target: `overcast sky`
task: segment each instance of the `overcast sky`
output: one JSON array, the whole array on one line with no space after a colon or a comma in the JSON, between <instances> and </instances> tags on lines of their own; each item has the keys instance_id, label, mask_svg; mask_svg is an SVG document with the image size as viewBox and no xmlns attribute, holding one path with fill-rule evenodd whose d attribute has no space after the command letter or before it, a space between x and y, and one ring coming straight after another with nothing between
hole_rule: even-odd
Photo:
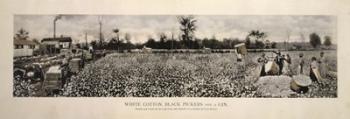
<instances>
[{"instance_id":1,"label":"overcast sky","mask_svg":"<svg viewBox=\"0 0 350 119\"><path fill-rule=\"evenodd\" d=\"M286 40L289 32L291 41L300 41L302 33L308 42L309 38L309 34L314 32L320 35L323 41L325 35L331 36L335 44L336 42L336 16L283 16L279 15L275 16L258 16L222 15L218 16L206 15L195 15L197 27L195 34L196 38L211 38L214 36L221 41L224 38L238 38L242 40L246 37L249 31L254 30L260 30L266 32L270 41L275 41L280 42ZM84 42L85 32L87 32L89 41L96 40L98 39L99 27L98 22L101 18L103 25L102 29L105 39L109 39L115 36L113 29L118 28L120 31L120 37L124 37L125 33L130 34L132 43L144 43L150 36L157 39L160 33L165 33L169 38L173 32L175 38L180 35L179 29L178 16L172 15L130 15L104 15L100 16L96 15L64 15L61 19L57 21L56 36L70 36L76 42ZM14 15L14 35L21 27L29 32L30 39L36 38L40 40L46 37L53 37L53 20L56 15Z\"/></svg>"}]
</instances>

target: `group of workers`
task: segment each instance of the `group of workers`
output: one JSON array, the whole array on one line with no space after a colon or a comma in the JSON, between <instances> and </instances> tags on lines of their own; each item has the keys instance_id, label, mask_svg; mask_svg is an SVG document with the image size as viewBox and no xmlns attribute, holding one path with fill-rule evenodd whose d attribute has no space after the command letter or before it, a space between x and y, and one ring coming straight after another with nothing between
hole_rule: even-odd
<instances>
[{"instance_id":1,"label":"group of workers","mask_svg":"<svg viewBox=\"0 0 350 119\"><path fill-rule=\"evenodd\" d=\"M279 51L273 51L276 55L273 59L273 61L277 64L278 68L277 76L278 75L292 75L292 72L290 66L292 64L292 60L289 54L283 54ZM317 60L316 56L311 58L310 69L310 77L313 81L317 81L321 78L325 71L325 61L324 52L320 52L320 56ZM306 65L303 53L300 53L296 63L297 63L298 67L296 73L301 75L305 73L304 69ZM258 59L258 63L260 63L262 67L260 74L260 76L270 75L265 71L265 66L268 62L269 61L264 52Z\"/></svg>"}]
</instances>

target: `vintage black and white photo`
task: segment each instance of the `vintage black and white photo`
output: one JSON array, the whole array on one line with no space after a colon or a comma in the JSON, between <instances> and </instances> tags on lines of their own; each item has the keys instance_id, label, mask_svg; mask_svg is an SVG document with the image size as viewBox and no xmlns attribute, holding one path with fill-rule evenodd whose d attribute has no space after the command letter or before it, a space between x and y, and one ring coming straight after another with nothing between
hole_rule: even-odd
<instances>
[{"instance_id":1,"label":"vintage black and white photo","mask_svg":"<svg viewBox=\"0 0 350 119\"><path fill-rule=\"evenodd\" d=\"M289 98L336 98L338 89L337 80L337 17L329 15L98 15L78 14L24 15L18 14L14 15L13 48L13 97L19 97L199 97L254 98L268 98L272 97Z\"/></svg>"}]
</instances>

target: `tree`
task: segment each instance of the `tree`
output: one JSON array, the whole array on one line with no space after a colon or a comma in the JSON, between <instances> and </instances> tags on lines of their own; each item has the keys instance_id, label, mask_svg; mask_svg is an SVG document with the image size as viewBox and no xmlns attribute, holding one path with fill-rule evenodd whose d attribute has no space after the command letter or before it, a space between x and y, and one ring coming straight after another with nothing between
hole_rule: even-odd
<instances>
[{"instance_id":1,"label":"tree","mask_svg":"<svg viewBox=\"0 0 350 119\"><path fill-rule=\"evenodd\" d=\"M331 38L330 36L325 36L325 40L323 44L326 46L331 46L332 45Z\"/></svg>"},{"instance_id":2,"label":"tree","mask_svg":"<svg viewBox=\"0 0 350 119\"><path fill-rule=\"evenodd\" d=\"M113 50L117 49L117 42L116 38L112 38L108 43L107 45L108 49L112 49Z\"/></svg>"},{"instance_id":3,"label":"tree","mask_svg":"<svg viewBox=\"0 0 350 119\"><path fill-rule=\"evenodd\" d=\"M255 46L257 48L261 49L265 48L265 44L261 41L258 41L257 39Z\"/></svg>"},{"instance_id":4,"label":"tree","mask_svg":"<svg viewBox=\"0 0 350 119\"><path fill-rule=\"evenodd\" d=\"M152 48L156 48L157 46L157 44L155 40L151 37L149 37L148 40L144 45L144 46Z\"/></svg>"},{"instance_id":5,"label":"tree","mask_svg":"<svg viewBox=\"0 0 350 119\"><path fill-rule=\"evenodd\" d=\"M96 41L92 41L91 43L90 41L90 45L95 49L97 46L97 42ZM87 46L86 49L88 48Z\"/></svg>"},{"instance_id":6,"label":"tree","mask_svg":"<svg viewBox=\"0 0 350 119\"><path fill-rule=\"evenodd\" d=\"M265 40L265 48L267 49L271 48L271 44L269 40Z\"/></svg>"},{"instance_id":7,"label":"tree","mask_svg":"<svg viewBox=\"0 0 350 119\"><path fill-rule=\"evenodd\" d=\"M116 46L119 52L119 46L118 45L120 41L119 36L119 30L120 29L116 28L112 30L114 31L113 32L117 35L115 39L116 39L117 45Z\"/></svg>"},{"instance_id":8,"label":"tree","mask_svg":"<svg viewBox=\"0 0 350 119\"><path fill-rule=\"evenodd\" d=\"M22 40L27 40L29 37L29 32L25 30L22 28L19 30L18 31L15 35L15 39Z\"/></svg>"},{"instance_id":9,"label":"tree","mask_svg":"<svg viewBox=\"0 0 350 119\"><path fill-rule=\"evenodd\" d=\"M181 26L180 25L180 30L182 33L181 38L182 36L182 39L189 49L190 47L191 49L191 44L188 43L192 43L188 41L191 41L194 37L194 33L196 29L197 28L195 24L198 21L192 16L182 16L180 17L179 18L179 22Z\"/></svg>"},{"instance_id":10,"label":"tree","mask_svg":"<svg viewBox=\"0 0 350 119\"><path fill-rule=\"evenodd\" d=\"M318 34L314 33L310 34L309 38L310 36L310 44L315 48L319 46L320 44L321 46L321 40Z\"/></svg>"},{"instance_id":11,"label":"tree","mask_svg":"<svg viewBox=\"0 0 350 119\"><path fill-rule=\"evenodd\" d=\"M272 42L271 44L271 48L274 48L272 49L277 48L277 43L276 42Z\"/></svg>"},{"instance_id":12,"label":"tree","mask_svg":"<svg viewBox=\"0 0 350 119\"><path fill-rule=\"evenodd\" d=\"M254 30L250 31L247 37L248 40L249 38L249 45L251 44L251 38L253 38L252 40L255 40L255 48L264 48L265 46L264 41L267 36L266 33L258 30ZM246 40L246 43L248 46L247 42Z\"/></svg>"},{"instance_id":13,"label":"tree","mask_svg":"<svg viewBox=\"0 0 350 119\"><path fill-rule=\"evenodd\" d=\"M245 44L247 47L247 48L251 48L251 42L249 37L246 37Z\"/></svg>"},{"instance_id":14,"label":"tree","mask_svg":"<svg viewBox=\"0 0 350 119\"><path fill-rule=\"evenodd\" d=\"M253 37L255 40L260 41L258 40L263 40L267 37L266 33L262 32L258 30L252 30L248 35L248 37Z\"/></svg>"},{"instance_id":15,"label":"tree","mask_svg":"<svg viewBox=\"0 0 350 119\"><path fill-rule=\"evenodd\" d=\"M167 49L165 48L169 45L166 44L167 37L165 33L159 33L159 41L158 45L159 43L158 48L163 49Z\"/></svg>"}]
</instances>

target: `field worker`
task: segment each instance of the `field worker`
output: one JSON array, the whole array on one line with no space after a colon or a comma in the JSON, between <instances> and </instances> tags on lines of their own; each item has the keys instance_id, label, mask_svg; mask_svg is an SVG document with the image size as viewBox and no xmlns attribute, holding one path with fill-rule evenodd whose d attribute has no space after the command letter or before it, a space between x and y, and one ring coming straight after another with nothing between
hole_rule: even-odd
<instances>
[{"instance_id":1,"label":"field worker","mask_svg":"<svg viewBox=\"0 0 350 119\"><path fill-rule=\"evenodd\" d=\"M262 53L261 57L258 58L258 63L264 64L267 63L268 60L267 59L265 53Z\"/></svg>"},{"instance_id":2,"label":"field worker","mask_svg":"<svg viewBox=\"0 0 350 119\"><path fill-rule=\"evenodd\" d=\"M290 54L283 55L284 58L283 62L284 68L283 66L282 73L285 75L291 75L290 65L291 63L291 59L289 55Z\"/></svg>"},{"instance_id":3,"label":"field worker","mask_svg":"<svg viewBox=\"0 0 350 119\"><path fill-rule=\"evenodd\" d=\"M284 57L282 56L280 50L277 52L274 51L275 55L276 53L275 61L279 67L279 74L282 74L283 64Z\"/></svg>"},{"instance_id":4,"label":"field worker","mask_svg":"<svg viewBox=\"0 0 350 119\"><path fill-rule=\"evenodd\" d=\"M261 68L260 76L265 76L266 74L265 69L265 65L268 61L269 60L265 57L265 53L262 53L261 57L258 58L258 63L260 64Z\"/></svg>"},{"instance_id":5,"label":"field worker","mask_svg":"<svg viewBox=\"0 0 350 119\"><path fill-rule=\"evenodd\" d=\"M291 64L291 58L289 54L286 54L285 61L286 59L287 63Z\"/></svg>"},{"instance_id":6,"label":"field worker","mask_svg":"<svg viewBox=\"0 0 350 119\"><path fill-rule=\"evenodd\" d=\"M236 61L238 62L242 62L243 58L242 54L239 53L238 49L236 49L234 50L237 57Z\"/></svg>"},{"instance_id":7,"label":"field worker","mask_svg":"<svg viewBox=\"0 0 350 119\"><path fill-rule=\"evenodd\" d=\"M303 53L301 53L299 54L298 67L298 72L299 74L303 74L303 70L305 62L304 63Z\"/></svg>"},{"instance_id":8,"label":"field worker","mask_svg":"<svg viewBox=\"0 0 350 119\"><path fill-rule=\"evenodd\" d=\"M69 61L68 56L67 58L64 54L63 56L63 60L61 66L61 68L67 66L68 66L68 59Z\"/></svg>"},{"instance_id":9,"label":"field worker","mask_svg":"<svg viewBox=\"0 0 350 119\"><path fill-rule=\"evenodd\" d=\"M321 78L319 70L319 63L317 61L316 57L312 57L310 67L310 77L313 82L319 82L320 78Z\"/></svg>"},{"instance_id":10,"label":"field worker","mask_svg":"<svg viewBox=\"0 0 350 119\"><path fill-rule=\"evenodd\" d=\"M319 65L319 70L322 77L325 77L327 73L326 70L327 72L326 66L327 68L326 63L326 58L324 56L324 52L320 52L320 57L318 61Z\"/></svg>"},{"instance_id":11,"label":"field worker","mask_svg":"<svg viewBox=\"0 0 350 119\"><path fill-rule=\"evenodd\" d=\"M62 76L62 82L61 87L63 87L66 82L67 77L66 79L67 75L68 77L69 67L69 63L70 57L68 56L63 55L64 57L63 62L62 60L62 64L60 68L61 70L62 68L62 74L63 78Z\"/></svg>"},{"instance_id":12,"label":"field worker","mask_svg":"<svg viewBox=\"0 0 350 119\"><path fill-rule=\"evenodd\" d=\"M93 47L91 46L90 45L88 49L89 53L93 54L92 55L92 59L96 59L95 58L94 52L95 54Z\"/></svg>"},{"instance_id":13,"label":"field worker","mask_svg":"<svg viewBox=\"0 0 350 119\"><path fill-rule=\"evenodd\" d=\"M320 57L318 61L320 64L325 61L324 54L324 52L320 52Z\"/></svg>"}]
</instances>

